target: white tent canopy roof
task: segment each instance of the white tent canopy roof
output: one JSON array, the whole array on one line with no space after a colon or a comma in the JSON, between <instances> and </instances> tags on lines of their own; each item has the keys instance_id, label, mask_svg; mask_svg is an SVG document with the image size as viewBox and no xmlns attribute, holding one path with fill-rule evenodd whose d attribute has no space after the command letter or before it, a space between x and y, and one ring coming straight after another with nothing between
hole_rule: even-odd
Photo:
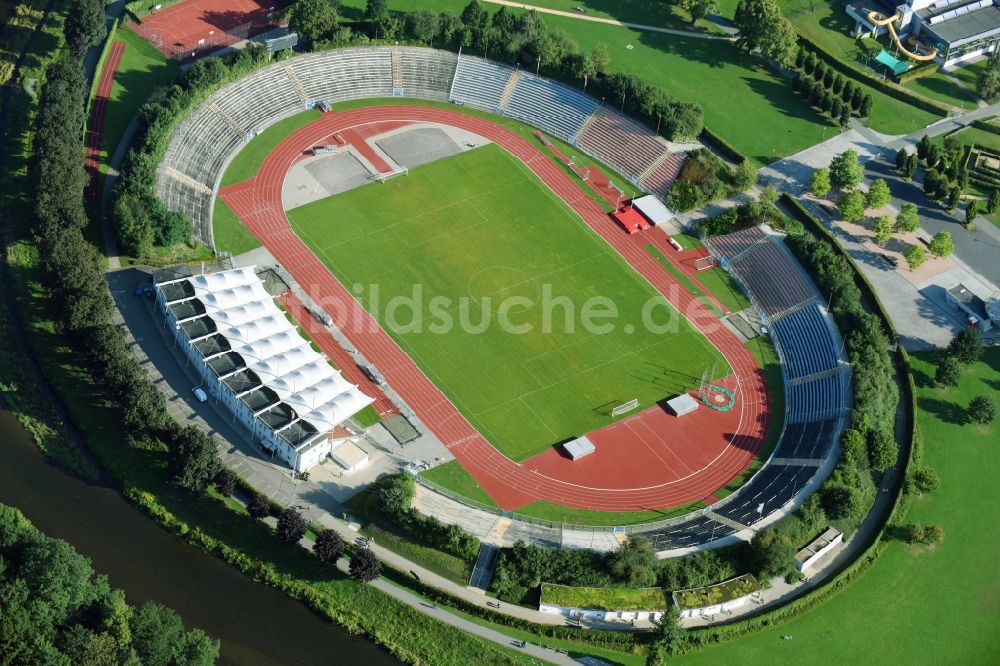
<instances>
[{"instance_id":1,"label":"white tent canopy roof","mask_svg":"<svg viewBox=\"0 0 1000 666\"><path fill-rule=\"evenodd\" d=\"M244 359L248 368L257 374L263 384L273 390L306 421L323 434L374 401L366 395L340 375L322 354L316 352L288 320L265 289L252 266L187 278L195 292L193 297L205 305L206 317L217 324L218 333L228 340L232 349Z\"/></svg>"},{"instance_id":2,"label":"white tent canopy roof","mask_svg":"<svg viewBox=\"0 0 1000 666\"><path fill-rule=\"evenodd\" d=\"M631 202L634 207L640 211L652 224L657 225L670 220L675 217L674 213L668 208L656 197L652 195L646 195L635 199Z\"/></svg>"}]
</instances>

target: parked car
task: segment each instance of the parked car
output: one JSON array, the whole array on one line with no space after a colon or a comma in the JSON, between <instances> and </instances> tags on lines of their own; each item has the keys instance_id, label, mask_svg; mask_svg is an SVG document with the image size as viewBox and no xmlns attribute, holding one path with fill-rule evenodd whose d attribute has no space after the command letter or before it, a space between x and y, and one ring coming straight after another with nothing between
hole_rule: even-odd
<instances>
[{"instance_id":1,"label":"parked car","mask_svg":"<svg viewBox=\"0 0 1000 666\"><path fill-rule=\"evenodd\" d=\"M365 365L358 365L359 368L366 377L372 382L380 386L384 385L384 380L375 369Z\"/></svg>"},{"instance_id":2,"label":"parked car","mask_svg":"<svg viewBox=\"0 0 1000 666\"><path fill-rule=\"evenodd\" d=\"M199 402L206 402L208 397L205 391L200 387L193 387L192 391L194 395Z\"/></svg>"}]
</instances>

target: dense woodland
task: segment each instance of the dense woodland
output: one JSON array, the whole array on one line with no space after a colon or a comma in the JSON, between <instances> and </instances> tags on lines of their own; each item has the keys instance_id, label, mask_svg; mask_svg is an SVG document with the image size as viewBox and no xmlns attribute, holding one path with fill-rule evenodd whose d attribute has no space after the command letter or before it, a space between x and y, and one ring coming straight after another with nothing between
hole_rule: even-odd
<instances>
[{"instance_id":1,"label":"dense woodland","mask_svg":"<svg viewBox=\"0 0 1000 666\"><path fill-rule=\"evenodd\" d=\"M93 572L90 561L65 542L43 535L16 509L0 504L0 664L66 664L197 665L214 663L219 653L219 643L198 629L186 631L180 617L173 611L153 601L136 608L128 604L122 590L110 587L106 576Z\"/></svg>"}]
</instances>

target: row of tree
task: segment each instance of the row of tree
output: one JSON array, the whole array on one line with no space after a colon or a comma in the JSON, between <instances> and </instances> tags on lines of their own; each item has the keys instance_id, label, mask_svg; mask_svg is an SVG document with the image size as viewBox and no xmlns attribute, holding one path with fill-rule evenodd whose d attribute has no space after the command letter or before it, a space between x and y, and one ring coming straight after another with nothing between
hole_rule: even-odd
<instances>
[{"instance_id":1,"label":"row of tree","mask_svg":"<svg viewBox=\"0 0 1000 666\"><path fill-rule=\"evenodd\" d=\"M12 664L144 664L152 666L213 664L219 655L219 643L198 629L185 630L180 617L171 610L152 601L138 607L129 605L122 590L110 586L106 576L95 573L89 560L77 552L68 543L43 535L16 509L0 504L0 662Z\"/></svg>"},{"instance_id":2,"label":"row of tree","mask_svg":"<svg viewBox=\"0 0 1000 666\"><path fill-rule=\"evenodd\" d=\"M800 46L796 54L795 63L797 74L793 84L795 90L809 99L812 104L828 114L843 127L847 126L852 114L856 113L862 117L868 117L872 110L873 98L851 80L845 80L843 76L817 57L814 53Z\"/></svg>"},{"instance_id":3,"label":"row of tree","mask_svg":"<svg viewBox=\"0 0 1000 666\"><path fill-rule=\"evenodd\" d=\"M367 0L363 23L341 26L337 12L338 4L329 0L298 0L288 8L289 27L303 37L307 46L315 50L351 44L364 44L370 39L382 42L404 40L439 48L472 50L486 57L510 63L583 87L592 96L604 98L607 102L640 119L669 139L694 139L703 129L703 111L698 105L673 99L664 89L646 84L637 75L610 74L611 58L607 44L598 41L591 50L581 51L577 43L563 30L549 28L541 16L533 10L518 14L502 5L492 13L478 0L472 0L458 16L447 11L435 13L423 9L405 13L390 12L384 0Z\"/></svg>"},{"instance_id":4,"label":"row of tree","mask_svg":"<svg viewBox=\"0 0 1000 666\"><path fill-rule=\"evenodd\" d=\"M982 357L984 350L980 330L965 326L953 339L949 344L944 355L935 370L934 385L941 387L956 387L961 379L962 366L975 363ZM997 414L997 407L992 395L981 395L972 399L965 413L969 421L985 425L993 421Z\"/></svg>"},{"instance_id":5,"label":"row of tree","mask_svg":"<svg viewBox=\"0 0 1000 666\"><path fill-rule=\"evenodd\" d=\"M48 66L36 117L31 169L34 184L35 220L33 231L40 249L41 265L58 324L80 344L75 347L89 373L106 388L110 396L122 409L125 431L134 438L155 438L168 444L172 467L180 486L203 489L219 469L214 442L198 430L178 427L167 415L163 394L152 384L127 347L122 330L110 321L113 307L103 275L104 267L98 250L82 236L87 219L82 195L88 179L83 167L83 142L87 88L81 59L75 52L64 53ZM69 17L65 26L67 40L72 37ZM80 10L86 3L76 3L69 16Z\"/></svg>"}]
</instances>

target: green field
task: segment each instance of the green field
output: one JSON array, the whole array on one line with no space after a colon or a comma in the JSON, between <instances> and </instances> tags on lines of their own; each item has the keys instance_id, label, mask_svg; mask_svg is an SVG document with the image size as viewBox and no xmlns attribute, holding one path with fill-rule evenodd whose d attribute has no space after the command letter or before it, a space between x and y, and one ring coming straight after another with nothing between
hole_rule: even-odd
<instances>
[{"instance_id":1,"label":"green field","mask_svg":"<svg viewBox=\"0 0 1000 666\"><path fill-rule=\"evenodd\" d=\"M520 460L550 448L554 444L607 424L610 407L637 397L644 408L695 385L703 369L716 362L728 374L725 359L607 245L591 231L519 161L492 145L423 166L385 184L372 184L292 210L287 214L296 232L342 283L359 293L358 299L481 433L509 457ZM584 312L604 311L593 299L617 310L617 316L601 319L598 326L583 326ZM643 320L644 307L654 322L674 322L669 332L653 331ZM419 295L417 312L397 299Z\"/></svg>"},{"instance_id":2,"label":"green field","mask_svg":"<svg viewBox=\"0 0 1000 666\"><path fill-rule=\"evenodd\" d=\"M912 358L918 387L919 421L925 442L925 463L940 474L940 488L927 498L916 500L905 520L923 525L939 523L945 530L944 544L934 548L893 541L870 571L820 607L794 619L733 642L686 656L683 661L693 664L766 663L994 664L1000 651L1000 561L995 556L1000 537L1000 498L995 489L1000 422L987 427L962 422L964 409L975 395L996 394L1000 385L1000 348L991 348L981 363L965 367L959 387L941 389L929 385L937 355L918 354Z\"/></svg>"},{"instance_id":3,"label":"green field","mask_svg":"<svg viewBox=\"0 0 1000 666\"><path fill-rule=\"evenodd\" d=\"M131 119L156 88L170 83L179 71L161 52L143 38L127 28L122 28L115 32L114 42L123 42L125 46L114 80L108 103L101 140L102 160L105 166L112 155Z\"/></svg>"}]
</instances>

